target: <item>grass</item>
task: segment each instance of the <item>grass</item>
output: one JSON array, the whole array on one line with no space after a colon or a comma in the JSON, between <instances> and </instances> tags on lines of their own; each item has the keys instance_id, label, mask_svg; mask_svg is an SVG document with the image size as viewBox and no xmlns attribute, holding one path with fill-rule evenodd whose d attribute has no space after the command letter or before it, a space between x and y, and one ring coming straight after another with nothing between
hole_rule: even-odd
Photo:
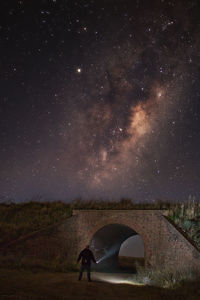
<instances>
[{"instance_id":1,"label":"grass","mask_svg":"<svg viewBox=\"0 0 200 300\"><path fill-rule=\"evenodd\" d=\"M35 231L40 230L49 226L50 225L55 224L62 221L71 216L72 212L71 205L60 202L52 202L54 203L46 202L27 202L29 203L15 204L13 203L9 205L5 204L0 204L0 246L2 247L10 242L28 234Z\"/></svg>"},{"instance_id":2,"label":"grass","mask_svg":"<svg viewBox=\"0 0 200 300\"><path fill-rule=\"evenodd\" d=\"M194 243L199 250L200 250L200 203L191 200L184 204L182 203L171 207L169 210L168 218L186 234Z\"/></svg>"},{"instance_id":3,"label":"grass","mask_svg":"<svg viewBox=\"0 0 200 300\"><path fill-rule=\"evenodd\" d=\"M122 284L112 284L105 282L98 282L96 281L89 283L84 279L80 282L77 281L78 273L59 273L22 271L2 269L1 271L0 292L0 299L44 299L42 300L51 299L69 299L71 300L75 299L96 300L120 299L155 300L167 300L171 299L182 300L197 300L200 298L199 281L195 282L195 281L186 283L176 288L162 288L154 286L142 286Z\"/></svg>"},{"instance_id":4,"label":"grass","mask_svg":"<svg viewBox=\"0 0 200 300\"><path fill-rule=\"evenodd\" d=\"M200 279L200 270L190 269L180 269L172 272L171 270L155 269L146 269L139 267L138 266L137 280L142 283L155 286L166 288L175 288L182 287L188 283L189 282L194 282Z\"/></svg>"},{"instance_id":5,"label":"grass","mask_svg":"<svg viewBox=\"0 0 200 300\"><path fill-rule=\"evenodd\" d=\"M142 284L146 285L150 285L164 288L168 288L172 289L182 287L189 282L194 282L200 279L200 270L196 269L176 269L176 271L173 271L161 268L154 269L150 268L144 268L144 258L140 258L128 257L120 256L118 259L121 269L132 270L132 273L136 273L136 281Z\"/></svg>"}]
</instances>

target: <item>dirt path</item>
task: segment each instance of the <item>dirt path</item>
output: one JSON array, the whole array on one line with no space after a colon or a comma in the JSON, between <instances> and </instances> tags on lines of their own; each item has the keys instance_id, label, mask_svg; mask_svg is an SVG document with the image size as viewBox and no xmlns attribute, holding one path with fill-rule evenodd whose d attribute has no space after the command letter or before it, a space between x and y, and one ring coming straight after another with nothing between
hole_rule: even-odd
<instances>
[{"instance_id":1,"label":"dirt path","mask_svg":"<svg viewBox=\"0 0 200 300\"><path fill-rule=\"evenodd\" d=\"M21 300L26 299L30 300L39 299L60 299L68 299L72 300L76 299L85 300L103 300L118 299L123 300L127 299L144 300L155 300L159 299L164 300L174 299L179 300L195 300L200 299L200 292L198 295L198 290L195 291L195 286L191 287L191 284L187 287L176 290L168 290L154 287L144 286L139 286L121 283L116 284L100 281L105 276L101 274L100 278L94 274L93 275L94 282L87 282L85 276L81 282L77 282L78 273L55 273L39 272L35 273L26 271L6 270L1 270L0 291L0 299L17 299ZM108 278L112 277L111 281L113 280L113 276L106 275ZM114 282L116 279L114 276Z\"/></svg>"}]
</instances>

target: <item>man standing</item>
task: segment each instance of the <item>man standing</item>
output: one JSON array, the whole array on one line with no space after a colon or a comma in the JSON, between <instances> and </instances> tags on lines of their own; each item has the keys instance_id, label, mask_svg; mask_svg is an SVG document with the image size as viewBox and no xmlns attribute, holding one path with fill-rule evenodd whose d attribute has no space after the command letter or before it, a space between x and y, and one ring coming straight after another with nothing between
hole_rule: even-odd
<instances>
[{"instance_id":1,"label":"man standing","mask_svg":"<svg viewBox=\"0 0 200 300\"><path fill-rule=\"evenodd\" d=\"M81 251L78 257L77 262L79 262L82 258L81 267L78 280L80 281L82 277L84 270L88 271L87 272L87 276L89 283L91 280L90 276L91 266L91 262L92 260L95 264L96 262L96 261L92 252L89 248L89 245L87 245L85 249Z\"/></svg>"}]
</instances>

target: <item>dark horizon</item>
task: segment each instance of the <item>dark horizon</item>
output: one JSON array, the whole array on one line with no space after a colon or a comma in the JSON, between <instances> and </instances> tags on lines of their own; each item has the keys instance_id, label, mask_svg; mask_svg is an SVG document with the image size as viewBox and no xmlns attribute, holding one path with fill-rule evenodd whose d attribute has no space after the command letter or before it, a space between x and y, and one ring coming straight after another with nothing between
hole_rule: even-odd
<instances>
[{"instance_id":1,"label":"dark horizon","mask_svg":"<svg viewBox=\"0 0 200 300\"><path fill-rule=\"evenodd\" d=\"M173 208L173 205L183 205L187 207L189 205L196 205L200 204L200 201L196 197L191 195L186 199L182 200L178 199L163 199L159 198L155 199L143 201L137 199L125 198L123 197L119 199L87 198L83 198L79 197L71 199L57 199L53 198L45 197L41 195L36 195L30 198L21 199L23 198L18 199L6 198L0 197L0 204L6 205L17 204L15 205L22 204L29 204L34 203L43 204L48 203L52 204L57 203L62 203L68 205L72 205L72 209L103 209L101 210L109 209L107 210L114 209L137 209L137 207L148 207L144 209L161 209L157 207L160 207L163 209L168 205L171 205ZM95 208L95 206L95 205L101 204L99 208ZM107 209L103 204L107 205L111 204ZM78 206L80 205L81 208L75 208ZM112 203L113 204L115 208L112 207ZM94 205L94 207L89 207L92 205ZM131 208L127 208L128 205ZM119 208L123 206L125 208Z\"/></svg>"},{"instance_id":2,"label":"dark horizon","mask_svg":"<svg viewBox=\"0 0 200 300\"><path fill-rule=\"evenodd\" d=\"M150 1L110 0L82 1L48 0L29 2L22 0L16 2L3 0L0 4L0 42L1 66L0 83L1 87L0 110L0 199L19 202L31 199L40 195L46 199L69 201L79 197L83 199L114 199L127 198L142 202L152 202L156 199L186 201L190 195L200 201L200 170L199 166L200 148L200 79L199 75L200 65L199 2L195 0L191 1Z\"/></svg>"}]
</instances>

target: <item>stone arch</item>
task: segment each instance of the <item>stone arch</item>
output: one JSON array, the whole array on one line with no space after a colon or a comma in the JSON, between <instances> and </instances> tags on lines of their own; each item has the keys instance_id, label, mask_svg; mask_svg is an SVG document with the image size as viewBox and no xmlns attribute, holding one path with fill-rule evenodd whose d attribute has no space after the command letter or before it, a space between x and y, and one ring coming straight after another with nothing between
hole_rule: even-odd
<instances>
[{"instance_id":1,"label":"stone arch","mask_svg":"<svg viewBox=\"0 0 200 300\"><path fill-rule=\"evenodd\" d=\"M126 225L122 224L118 222L119 223L114 223L105 225L96 231L91 240L90 241L90 246L97 260L100 264L96 266L97 271L99 269L117 268L119 267L118 262L118 257L119 253L122 243L132 236L138 235L142 238L134 229ZM145 248L144 251L145 253Z\"/></svg>"},{"instance_id":2,"label":"stone arch","mask_svg":"<svg viewBox=\"0 0 200 300\"><path fill-rule=\"evenodd\" d=\"M153 236L157 233L150 231L151 229L149 225L149 219L141 214L137 214L138 211L134 212L136 216L134 216L127 211L112 211L112 215L110 211L102 211L100 215L100 211L94 211L90 214L87 214L87 211L79 211L79 221L80 226L77 231L81 232L81 236L79 240L79 247L78 252L85 247L85 245L89 244L92 238L96 232L107 225L114 224L120 224L128 227L139 234L143 240L145 252L144 261L145 259L145 266L150 266L151 264L152 248L154 239Z\"/></svg>"}]
</instances>

